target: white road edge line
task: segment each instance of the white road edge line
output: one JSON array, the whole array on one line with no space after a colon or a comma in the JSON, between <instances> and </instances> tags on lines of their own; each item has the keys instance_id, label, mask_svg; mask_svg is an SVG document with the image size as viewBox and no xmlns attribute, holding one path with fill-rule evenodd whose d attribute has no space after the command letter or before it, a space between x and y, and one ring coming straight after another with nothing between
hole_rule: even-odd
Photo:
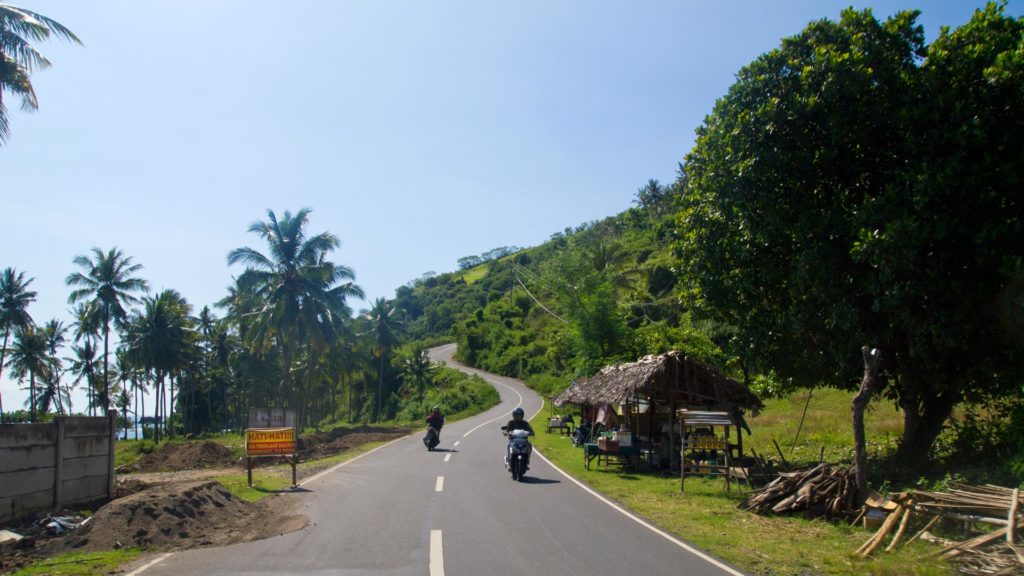
<instances>
[{"instance_id":1,"label":"white road edge line","mask_svg":"<svg viewBox=\"0 0 1024 576\"><path fill-rule=\"evenodd\" d=\"M436 481L435 488L435 492L442 492L443 490L445 477L443 476L438 476Z\"/></svg>"},{"instance_id":2,"label":"white road edge line","mask_svg":"<svg viewBox=\"0 0 1024 576\"><path fill-rule=\"evenodd\" d=\"M152 560L140 567L127 574L126 576L137 576L147 569L163 561L168 557L172 555L172 553L163 553L158 556Z\"/></svg>"},{"instance_id":3,"label":"white road edge line","mask_svg":"<svg viewBox=\"0 0 1024 576\"><path fill-rule=\"evenodd\" d=\"M609 500L599 493L579 481L555 465L541 453L538 448L533 451L559 473L582 489L610 507L670 542L728 573L734 576L747 576L742 573L667 533Z\"/></svg>"},{"instance_id":4,"label":"white road edge line","mask_svg":"<svg viewBox=\"0 0 1024 576\"><path fill-rule=\"evenodd\" d=\"M452 455L450 454L446 454L445 459L444 457L444 462L448 462L451 458Z\"/></svg>"},{"instance_id":5,"label":"white road edge line","mask_svg":"<svg viewBox=\"0 0 1024 576\"><path fill-rule=\"evenodd\" d=\"M472 433L482 427L504 418L511 414L515 407L513 409L500 415L473 428L463 435L463 437L467 437ZM488 382L506 387L519 397L519 402L516 407L522 405L523 401L522 395L516 390L514 388L503 383L490 380L487 380ZM543 398L542 400L542 408L543 406Z\"/></svg>"},{"instance_id":6,"label":"white road edge line","mask_svg":"<svg viewBox=\"0 0 1024 576\"><path fill-rule=\"evenodd\" d=\"M394 440L344 462L341 463L304 480L297 485L300 487L359 459L388 446L393 443L406 439L411 436L406 436ZM174 553L165 553L130 573L124 576L138 576L148 569L158 564Z\"/></svg>"},{"instance_id":7,"label":"white road edge line","mask_svg":"<svg viewBox=\"0 0 1024 576\"><path fill-rule=\"evenodd\" d=\"M327 474L337 470L343 467L390 445L410 437L411 436L404 436L387 443L336 465L304 480L297 485L300 487L313 481Z\"/></svg>"},{"instance_id":8,"label":"white road edge line","mask_svg":"<svg viewBox=\"0 0 1024 576\"><path fill-rule=\"evenodd\" d=\"M430 537L429 568L429 572L430 576L444 576L443 556L442 535L442 530L431 530Z\"/></svg>"}]
</instances>

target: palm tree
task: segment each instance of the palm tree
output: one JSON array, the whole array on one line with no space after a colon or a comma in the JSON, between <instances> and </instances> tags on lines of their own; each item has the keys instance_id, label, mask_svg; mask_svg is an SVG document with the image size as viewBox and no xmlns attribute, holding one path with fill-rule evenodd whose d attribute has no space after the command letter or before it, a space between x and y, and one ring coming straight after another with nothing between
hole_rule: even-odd
<instances>
[{"instance_id":1,"label":"palm tree","mask_svg":"<svg viewBox=\"0 0 1024 576\"><path fill-rule=\"evenodd\" d=\"M81 383L85 384L88 395L88 408L91 414L97 405L96 396L97 383L99 379L99 365L96 348L91 339L86 338L82 345L72 345L72 351L75 357L66 359L72 364L68 371L76 376L73 382L76 386Z\"/></svg>"},{"instance_id":2,"label":"palm tree","mask_svg":"<svg viewBox=\"0 0 1024 576\"><path fill-rule=\"evenodd\" d=\"M143 265L131 263L131 258L126 256L115 247L105 254L98 248L92 248L94 260L84 255L78 255L72 261L84 271L70 274L65 281L68 286L75 287L68 299L68 303L72 304L89 299L94 303L100 315L104 338L103 361L103 388L100 400L104 410L109 406L109 384L108 361L110 325L112 321L122 326L127 314L123 304L133 304L140 301L133 293L147 292L148 286L145 280L133 276Z\"/></svg>"},{"instance_id":3,"label":"palm tree","mask_svg":"<svg viewBox=\"0 0 1024 576\"><path fill-rule=\"evenodd\" d=\"M416 344L413 348L409 357L403 359L401 368L403 380L408 384L414 385L418 396L422 397L426 384L430 381L434 368L430 360L429 354L423 348L421 344Z\"/></svg>"},{"instance_id":4,"label":"palm tree","mask_svg":"<svg viewBox=\"0 0 1024 576\"><path fill-rule=\"evenodd\" d=\"M47 351L47 343L42 331L30 325L17 331L8 364L19 379L23 381L27 374L30 381L30 422L36 422L36 403L37 397L35 384L37 377L45 380L50 377L52 363Z\"/></svg>"},{"instance_id":5,"label":"palm tree","mask_svg":"<svg viewBox=\"0 0 1024 576\"><path fill-rule=\"evenodd\" d=\"M129 355L134 363L156 372L155 388L157 397L156 408L158 422L162 416L167 423L167 410L166 377L171 379L170 411L173 411L173 378L188 362L195 336L190 315L191 307L179 293L173 290L165 290L154 297L147 297L143 299L144 310L129 323L127 336ZM159 442L159 427L156 435Z\"/></svg>"},{"instance_id":6,"label":"palm tree","mask_svg":"<svg viewBox=\"0 0 1024 576\"><path fill-rule=\"evenodd\" d=\"M37 293L27 289L34 279L30 278L26 280L24 272L18 273L12 268L6 268L0 276L0 329L4 332L2 348L0 348L0 375L1 377L7 351L8 339L12 330L24 329L32 325L33 321L27 311L28 305L36 299ZM0 423L3 419L2 394L0 394Z\"/></svg>"},{"instance_id":7,"label":"palm tree","mask_svg":"<svg viewBox=\"0 0 1024 576\"><path fill-rule=\"evenodd\" d=\"M321 351L337 338L344 321L352 315L346 303L348 297L363 297L362 290L353 283L354 273L350 268L327 261L325 256L340 245L338 238L327 232L308 237L305 231L311 209L303 208L294 215L287 211L279 222L273 210L267 210L268 221L252 223L249 230L265 240L269 248L269 257L250 247L235 248L228 256L228 265L243 264L248 268L237 281L240 295L254 296L259 303L250 313L242 329L243 338L254 353L266 353L274 345L280 350L283 363L283 394L292 397L291 405L299 408L299 427L304 425L304 405L308 385L299 391L292 380L292 370L298 346L305 344Z\"/></svg>"},{"instance_id":8,"label":"palm tree","mask_svg":"<svg viewBox=\"0 0 1024 576\"><path fill-rule=\"evenodd\" d=\"M385 372L386 354L389 349L397 343L397 338L394 333L395 329L400 323L398 316L398 311L394 304L381 297L376 299L368 314L368 318L371 323L371 331L378 349L380 360L379 381L378 385L376 422L381 422L383 386Z\"/></svg>"},{"instance_id":9,"label":"palm tree","mask_svg":"<svg viewBox=\"0 0 1024 576\"><path fill-rule=\"evenodd\" d=\"M52 363L51 376L46 383L45 400L44 408L48 408L49 401L56 401L58 413L64 413L64 401L71 399L65 395L60 385L60 377L63 371L58 353L60 349L66 341L67 328L62 321L53 318L43 326L43 335L46 341L48 354Z\"/></svg>"},{"instance_id":10,"label":"palm tree","mask_svg":"<svg viewBox=\"0 0 1024 576\"><path fill-rule=\"evenodd\" d=\"M124 438L128 440L128 409L131 404L131 397L127 389L119 384L115 388L114 405L121 413L124 424Z\"/></svg>"},{"instance_id":11,"label":"palm tree","mask_svg":"<svg viewBox=\"0 0 1024 576\"><path fill-rule=\"evenodd\" d=\"M38 108L38 102L29 77L35 70L48 68L52 64L31 45L29 41L40 41L48 39L52 32L61 38L80 44L80 40L69 30L59 23L37 13L10 5L0 3L0 146L9 139L10 133L6 107L3 102L2 93L6 90L21 98L21 109L32 112Z\"/></svg>"}]
</instances>

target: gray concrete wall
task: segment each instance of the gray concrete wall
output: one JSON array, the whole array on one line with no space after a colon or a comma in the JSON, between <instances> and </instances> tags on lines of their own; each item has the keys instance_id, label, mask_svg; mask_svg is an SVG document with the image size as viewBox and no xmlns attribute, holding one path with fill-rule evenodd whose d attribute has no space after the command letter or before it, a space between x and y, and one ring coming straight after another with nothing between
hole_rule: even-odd
<instances>
[{"instance_id":1,"label":"gray concrete wall","mask_svg":"<svg viewBox=\"0 0 1024 576\"><path fill-rule=\"evenodd\" d=\"M26 424L0 424L0 522L4 522L32 512L111 497L114 489L114 443L116 436L116 415L112 411L108 417L56 417L52 423Z\"/></svg>"}]
</instances>

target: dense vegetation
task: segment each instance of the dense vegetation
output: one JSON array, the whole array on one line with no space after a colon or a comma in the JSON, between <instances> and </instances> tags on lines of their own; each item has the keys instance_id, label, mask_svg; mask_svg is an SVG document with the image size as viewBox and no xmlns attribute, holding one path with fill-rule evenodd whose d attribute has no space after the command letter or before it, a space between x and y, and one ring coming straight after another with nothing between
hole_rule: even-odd
<instances>
[{"instance_id":1,"label":"dense vegetation","mask_svg":"<svg viewBox=\"0 0 1024 576\"><path fill-rule=\"evenodd\" d=\"M837 21L819 20L744 67L698 130L697 141L668 186L652 179L635 193L635 206L620 214L556 233L545 244L527 249L504 247L459 259L459 272L424 275L354 318L346 301L361 295L352 270L329 261L339 241L332 233L309 234L307 209L252 225L268 251L246 247L233 251L228 263L247 267L219 305L225 315L193 307L173 289L151 295L136 263L116 249L75 257L69 302L78 305L75 325L36 324L26 310L35 297L27 274L7 268L0 279L0 375L13 374L30 388L27 416L71 411L69 386L83 386L89 393L89 410L115 405L127 415L134 396L156 394L159 422L171 431L199 431L242 426L249 406L288 406L297 410L303 423L387 420L422 410L437 385L422 347L455 339L461 359L480 368L522 378L549 395L605 365L679 348L771 396L820 385L850 390L861 379L860 346L879 347L883 356L880 394L900 407L904 420L898 458L907 474L920 471L921 460L970 451L981 458L995 455L1009 470L1024 471L1024 390L1024 217L1020 194L1024 164L1024 21L1007 17L1001 4L989 4L958 30L946 29L928 46L914 11L880 21L869 11L845 10ZM0 12L8 28L21 16ZM71 357L59 360L72 332ZM939 435L943 428L956 430L955 441Z\"/></svg>"},{"instance_id":2,"label":"dense vegetation","mask_svg":"<svg viewBox=\"0 0 1024 576\"><path fill-rule=\"evenodd\" d=\"M1021 399L1024 376L1024 208L1020 196L1024 157L1024 22L1004 16L1002 6L990 4L957 30L946 29L928 46L914 11L897 14L882 23L868 11L846 10L838 21L820 20L745 67L698 131L698 141L679 168L679 179L667 187L653 180L636 193L636 207L614 217L556 234L548 242L469 270L421 279L400 291L395 304L409 315L416 337L450 335L458 340L461 359L478 367L524 378L548 392L557 392L574 376L591 374L603 365L677 347L711 362L764 393L779 394L801 387L854 388L862 377L860 347L867 344L883 350L881 394L899 406L905 419L897 459L907 476L921 471L922 460L950 453L950 439L935 442L945 427L959 431L956 452L997 458L1004 470L1024 470L1024 445L1013 431L1024 428Z\"/></svg>"},{"instance_id":3,"label":"dense vegetation","mask_svg":"<svg viewBox=\"0 0 1024 576\"><path fill-rule=\"evenodd\" d=\"M184 297L172 289L151 295L146 281L139 276L143 267L115 248L73 258L78 270L65 279L72 289L68 302L76 305L76 321L70 327L55 319L39 326L30 315L30 305L37 298L26 273L7 268L0 277L0 377L12 375L28 385L27 411L5 411L0 397L0 418L4 421L36 421L57 414L73 414L72 390L81 387L89 399L83 411L93 415L116 407L125 423L142 420L159 440L164 433L194 434L246 427L249 407L287 407L295 410L301 427L328 425L337 422L418 422L434 404L457 416L497 404L497 393L480 379L432 366L421 344L400 345L402 318L391 302L379 298L371 309L355 316L346 302L363 291L354 283L354 271L328 260L340 241L331 233L308 234L309 209L278 218L273 211L249 228L267 244L266 253L248 246L231 251L227 263L246 265L219 306L227 312L219 319L208 306L196 312ZM145 396L153 394L157 413L146 419ZM60 357L71 338L70 357Z\"/></svg>"}]
</instances>

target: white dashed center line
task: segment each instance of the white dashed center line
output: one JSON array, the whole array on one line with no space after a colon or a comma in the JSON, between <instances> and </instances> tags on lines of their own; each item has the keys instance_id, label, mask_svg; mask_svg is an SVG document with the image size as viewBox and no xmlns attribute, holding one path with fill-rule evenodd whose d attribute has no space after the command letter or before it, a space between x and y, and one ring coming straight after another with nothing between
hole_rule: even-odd
<instances>
[{"instance_id":1,"label":"white dashed center line","mask_svg":"<svg viewBox=\"0 0 1024 576\"><path fill-rule=\"evenodd\" d=\"M453 443L453 447L457 447L459 445L460 441L457 441Z\"/></svg>"},{"instance_id":2,"label":"white dashed center line","mask_svg":"<svg viewBox=\"0 0 1024 576\"><path fill-rule=\"evenodd\" d=\"M442 537L442 530L431 530L430 539L430 547L429 572L430 576L444 576Z\"/></svg>"},{"instance_id":3,"label":"white dashed center line","mask_svg":"<svg viewBox=\"0 0 1024 576\"><path fill-rule=\"evenodd\" d=\"M451 458L452 455L451 454L447 454L444 459L444 462L448 462Z\"/></svg>"},{"instance_id":4,"label":"white dashed center line","mask_svg":"<svg viewBox=\"0 0 1024 576\"><path fill-rule=\"evenodd\" d=\"M444 476L438 476L436 481L435 490L437 492L441 492L443 491L444 481Z\"/></svg>"}]
</instances>

